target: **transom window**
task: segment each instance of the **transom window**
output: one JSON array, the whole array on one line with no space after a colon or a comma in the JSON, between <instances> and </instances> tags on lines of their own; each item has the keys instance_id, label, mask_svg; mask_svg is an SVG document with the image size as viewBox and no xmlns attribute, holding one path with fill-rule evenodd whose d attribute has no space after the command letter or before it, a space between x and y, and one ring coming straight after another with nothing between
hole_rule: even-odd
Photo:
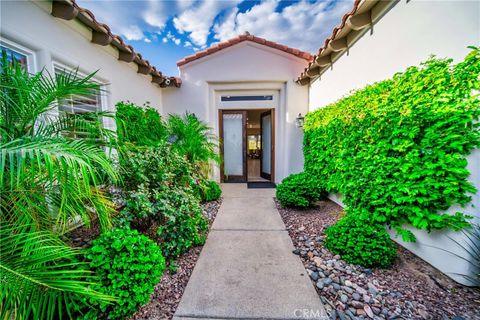
<instances>
[{"instance_id":1,"label":"transom window","mask_svg":"<svg viewBox=\"0 0 480 320\"><path fill-rule=\"evenodd\" d=\"M238 101L269 101L273 100L273 96L271 95L247 95L243 96L221 96L221 102Z\"/></svg>"}]
</instances>

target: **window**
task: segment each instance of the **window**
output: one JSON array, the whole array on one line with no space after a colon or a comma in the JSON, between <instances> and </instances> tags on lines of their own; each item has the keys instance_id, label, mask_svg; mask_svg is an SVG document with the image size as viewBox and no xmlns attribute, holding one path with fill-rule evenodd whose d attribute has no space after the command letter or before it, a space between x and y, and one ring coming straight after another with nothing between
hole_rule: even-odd
<instances>
[{"instance_id":1,"label":"window","mask_svg":"<svg viewBox=\"0 0 480 320\"><path fill-rule=\"evenodd\" d=\"M0 50L2 55L5 53L7 56L8 61L15 60L29 72L32 73L35 71L33 67L34 67L34 52L27 49L12 42L2 38L0 42Z\"/></svg>"},{"instance_id":2,"label":"window","mask_svg":"<svg viewBox=\"0 0 480 320\"><path fill-rule=\"evenodd\" d=\"M273 100L273 96L271 95L257 95L253 96L221 96L221 102L238 101L269 101Z\"/></svg>"},{"instance_id":3,"label":"window","mask_svg":"<svg viewBox=\"0 0 480 320\"><path fill-rule=\"evenodd\" d=\"M59 111L69 114L80 114L90 112L97 112L102 111L102 96L101 91L92 91L91 94L79 96L80 95L71 96L63 101L59 105ZM55 75L57 76L60 74L67 72L65 68L55 67Z\"/></svg>"},{"instance_id":4,"label":"window","mask_svg":"<svg viewBox=\"0 0 480 320\"><path fill-rule=\"evenodd\" d=\"M97 115L91 113L102 111L103 104L102 90L93 90L92 93L85 95L72 95L66 99L59 101L59 107L58 105L59 112L68 117L73 117L81 115L88 121L98 122L98 128L102 128L102 118ZM86 133L82 133L74 127L73 131L68 133L69 137L84 138ZM67 68L63 68L58 66L55 66L54 70L57 77L61 74L68 72Z\"/></svg>"},{"instance_id":5,"label":"window","mask_svg":"<svg viewBox=\"0 0 480 320\"><path fill-rule=\"evenodd\" d=\"M5 54L7 55L7 60L10 61L15 60L19 63L26 68L27 66L27 56L21 53L15 51L9 48L2 46L1 47L2 55Z\"/></svg>"}]
</instances>

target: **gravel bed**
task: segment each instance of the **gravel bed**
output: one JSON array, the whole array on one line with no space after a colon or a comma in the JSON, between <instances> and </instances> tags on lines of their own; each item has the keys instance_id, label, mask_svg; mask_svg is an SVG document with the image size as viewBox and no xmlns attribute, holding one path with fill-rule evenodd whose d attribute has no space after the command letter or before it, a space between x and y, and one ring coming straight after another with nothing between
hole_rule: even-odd
<instances>
[{"instance_id":1,"label":"gravel bed","mask_svg":"<svg viewBox=\"0 0 480 320\"><path fill-rule=\"evenodd\" d=\"M166 269L160 281L156 286L152 295L149 303L141 307L131 318L132 320L149 319L172 319L178 305L180 301L184 291L203 246L198 246L191 249L176 259L175 262L177 269L176 273L171 273ZM209 221L209 226L211 227L222 201L222 199L202 204L203 212Z\"/></svg>"},{"instance_id":2,"label":"gravel bed","mask_svg":"<svg viewBox=\"0 0 480 320\"><path fill-rule=\"evenodd\" d=\"M342 214L342 208L333 202L328 200L319 202L315 207L306 210L286 209L277 206L295 247L294 253L299 255L331 319L439 319L443 320L480 319L480 289L467 287L458 284L430 265L402 247L398 246L398 258L390 269L370 269L348 264L339 255L335 255L323 247L324 229L338 220Z\"/></svg>"}]
</instances>

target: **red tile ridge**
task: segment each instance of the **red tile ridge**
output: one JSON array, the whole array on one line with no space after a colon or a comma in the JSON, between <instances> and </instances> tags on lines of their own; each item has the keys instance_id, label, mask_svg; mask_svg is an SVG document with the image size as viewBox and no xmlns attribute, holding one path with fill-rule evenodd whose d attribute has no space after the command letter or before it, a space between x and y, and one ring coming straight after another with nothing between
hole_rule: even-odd
<instances>
[{"instance_id":1,"label":"red tile ridge","mask_svg":"<svg viewBox=\"0 0 480 320\"><path fill-rule=\"evenodd\" d=\"M294 48L289 47L285 45L270 41L266 39L249 34L243 34L225 41L221 42L201 51L195 53L195 54L187 56L177 62L177 66L182 66L188 63L204 57L232 46L238 43L245 41L249 41L270 47L293 55L300 58L308 61L312 61L313 57L310 53Z\"/></svg>"}]
</instances>

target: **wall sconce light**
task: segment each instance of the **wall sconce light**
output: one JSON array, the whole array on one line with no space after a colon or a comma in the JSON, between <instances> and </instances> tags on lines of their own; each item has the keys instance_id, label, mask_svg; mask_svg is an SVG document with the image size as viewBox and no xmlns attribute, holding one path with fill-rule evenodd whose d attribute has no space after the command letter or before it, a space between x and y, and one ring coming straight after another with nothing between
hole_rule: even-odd
<instances>
[{"instance_id":1,"label":"wall sconce light","mask_svg":"<svg viewBox=\"0 0 480 320\"><path fill-rule=\"evenodd\" d=\"M299 128L303 128L304 124L304 119L305 121L304 115L303 117L301 113L299 113L295 120L296 127Z\"/></svg>"}]
</instances>

